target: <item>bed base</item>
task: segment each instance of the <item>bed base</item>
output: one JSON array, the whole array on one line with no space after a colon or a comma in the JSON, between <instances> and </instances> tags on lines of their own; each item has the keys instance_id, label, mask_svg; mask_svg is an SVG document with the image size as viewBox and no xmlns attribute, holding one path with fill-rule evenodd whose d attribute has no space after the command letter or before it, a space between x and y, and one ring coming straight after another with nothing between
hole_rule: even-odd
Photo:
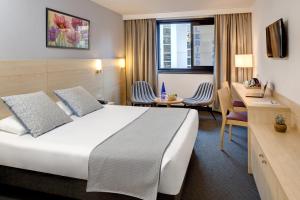
<instances>
[{"instance_id":1,"label":"bed base","mask_svg":"<svg viewBox=\"0 0 300 200\"><path fill-rule=\"evenodd\" d=\"M21 169L3 166L0 165L0 184L17 187L34 191L55 195L71 198L86 200L139 200L136 198L118 194L102 193L86 193L86 187L87 181L85 180L78 179L66 177L44 173ZM157 199L160 200L181 200L181 190L178 195L174 196L159 193Z\"/></svg>"}]
</instances>

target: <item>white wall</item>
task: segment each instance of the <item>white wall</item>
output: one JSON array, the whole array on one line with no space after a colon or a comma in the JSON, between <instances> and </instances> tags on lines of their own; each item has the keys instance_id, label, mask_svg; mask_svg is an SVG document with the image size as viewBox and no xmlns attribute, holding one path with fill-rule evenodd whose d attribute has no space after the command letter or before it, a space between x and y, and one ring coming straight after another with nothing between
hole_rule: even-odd
<instances>
[{"instance_id":1,"label":"white wall","mask_svg":"<svg viewBox=\"0 0 300 200\"><path fill-rule=\"evenodd\" d=\"M253 9L253 33L254 51L256 62L258 76L265 81L269 80L274 83L276 91L297 103L300 104L300 25L299 21L300 17L300 0L256 0ZM283 18L288 28L289 46L289 56L285 59L276 59L268 58L266 54L266 43L265 28L270 24L279 19L279 18Z\"/></svg>"},{"instance_id":2,"label":"white wall","mask_svg":"<svg viewBox=\"0 0 300 200\"><path fill-rule=\"evenodd\" d=\"M166 90L168 94L172 93L176 93L178 96L183 97L192 97L201 82L213 82L213 75L211 74L167 74L163 73L165 74L159 74L158 77L158 86L159 84L157 96L158 95L160 95L160 91L163 80L165 82Z\"/></svg>"},{"instance_id":3,"label":"white wall","mask_svg":"<svg viewBox=\"0 0 300 200\"><path fill-rule=\"evenodd\" d=\"M124 33L122 16L88 0L1 0L0 3L0 60L30 59L69 58L105 58L124 57L124 41L123 37ZM84 18L89 19L91 24L90 41L90 50L73 50L46 48L46 7L58 10Z\"/></svg>"}]
</instances>

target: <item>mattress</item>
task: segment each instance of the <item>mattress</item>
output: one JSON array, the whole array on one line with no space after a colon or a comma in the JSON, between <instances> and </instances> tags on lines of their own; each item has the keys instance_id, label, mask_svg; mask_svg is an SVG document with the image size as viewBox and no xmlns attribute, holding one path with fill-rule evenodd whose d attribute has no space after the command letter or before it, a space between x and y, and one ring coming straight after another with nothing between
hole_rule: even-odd
<instances>
[{"instance_id":1,"label":"mattress","mask_svg":"<svg viewBox=\"0 0 300 200\"><path fill-rule=\"evenodd\" d=\"M136 107L107 105L102 109L89 114L80 118L72 117L74 121L59 127L37 138L27 135L19 136L0 131L0 165L35 171L74 178L87 180L88 176L88 166L89 156L93 149L100 143L144 113L149 108L143 107ZM172 142L166 151L163 158L161 168L161 175L159 187L159 192L164 194L175 195L179 193L188 165L197 134L198 130L198 114L196 110L191 110Z\"/></svg>"}]
</instances>

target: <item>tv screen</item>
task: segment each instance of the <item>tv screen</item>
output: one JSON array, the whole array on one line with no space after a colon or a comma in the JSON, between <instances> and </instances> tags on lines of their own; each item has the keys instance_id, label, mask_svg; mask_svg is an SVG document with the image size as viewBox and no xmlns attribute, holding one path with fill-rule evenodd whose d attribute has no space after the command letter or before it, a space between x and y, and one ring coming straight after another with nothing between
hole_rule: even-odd
<instances>
[{"instance_id":1,"label":"tv screen","mask_svg":"<svg viewBox=\"0 0 300 200\"><path fill-rule=\"evenodd\" d=\"M283 21L283 19L280 19L267 27L266 30L267 49L267 53L268 57L279 58L283 58L287 56L287 38L285 29Z\"/></svg>"}]
</instances>

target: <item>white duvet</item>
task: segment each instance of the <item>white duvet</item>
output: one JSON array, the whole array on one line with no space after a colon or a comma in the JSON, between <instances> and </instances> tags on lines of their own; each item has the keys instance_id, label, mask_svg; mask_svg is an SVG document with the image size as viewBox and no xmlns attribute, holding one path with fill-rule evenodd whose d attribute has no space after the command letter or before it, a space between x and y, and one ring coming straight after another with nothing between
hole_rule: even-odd
<instances>
[{"instance_id":1,"label":"white duvet","mask_svg":"<svg viewBox=\"0 0 300 200\"><path fill-rule=\"evenodd\" d=\"M141 107L117 106L105 106L104 108L80 118L72 117L74 121L53 130L37 138L27 135L19 136L0 131L0 165L30 170L69 177L87 180L88 174L88 162L90 153L97 145L144 113L149 108ZM161 170L161 177L159 187L159 192L166 194L175 195L179 192L186 172L198 130L198 114L196 110L191 110L182 126L165 153L162 163Z\"/></svg>"}]
</instances>

